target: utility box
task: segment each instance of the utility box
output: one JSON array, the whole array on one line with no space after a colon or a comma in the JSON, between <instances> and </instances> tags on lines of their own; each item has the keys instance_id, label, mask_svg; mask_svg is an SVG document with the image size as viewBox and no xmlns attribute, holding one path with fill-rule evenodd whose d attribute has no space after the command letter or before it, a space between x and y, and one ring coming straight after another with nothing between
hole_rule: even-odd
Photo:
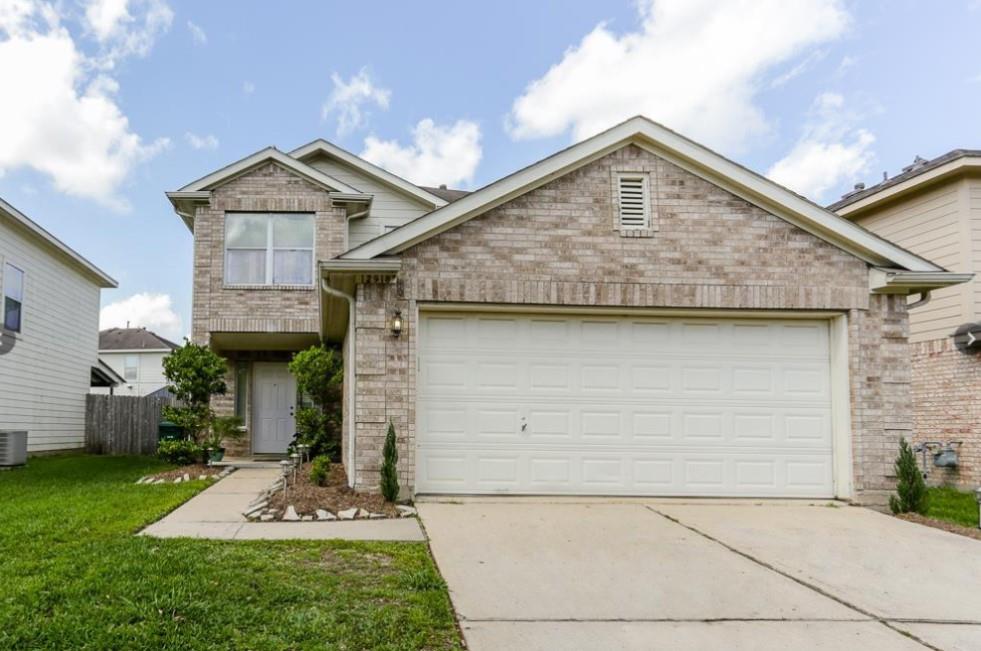
<instances>
[{"instance_id":1,"label":"utility box","mask_svg":"<svg viewBox=\"0 0 981 651\"><path fill-rule=\"evenodd\" d=\"M21 466L26 464L27 456L27 442L28 432L21 430L0 430L0 467L6 467Z\"/></svg>"},{"instance_id":2,"label":"utility box","mask_svg":"<svg viewBox=\"0 0 981 651\"><path fill-rule=\"evenodd\" d=\"M181 440L185 438L185 436L183 428L168 420L162 420L158 427L158 441L170 441Z\"/></svg>"}]
</instances>

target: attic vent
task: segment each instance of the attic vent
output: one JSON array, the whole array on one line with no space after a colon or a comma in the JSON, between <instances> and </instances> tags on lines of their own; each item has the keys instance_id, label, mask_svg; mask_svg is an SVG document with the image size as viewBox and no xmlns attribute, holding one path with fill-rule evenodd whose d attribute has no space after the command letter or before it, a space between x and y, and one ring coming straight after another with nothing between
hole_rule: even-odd
<instances>
[{"instance_id":1,"label":"attic vent","mask_svg":"<svg viewBox=\"0 0 981 651\"><path fill-rule=\"evenodd\" d=\"M650 219L650 205L648 187L648 176L644 174L629 174L622 174L617 176L618 194L619 223L621 228L630 229L645 229L649 227Z\"/></svg>"}]
</instances>

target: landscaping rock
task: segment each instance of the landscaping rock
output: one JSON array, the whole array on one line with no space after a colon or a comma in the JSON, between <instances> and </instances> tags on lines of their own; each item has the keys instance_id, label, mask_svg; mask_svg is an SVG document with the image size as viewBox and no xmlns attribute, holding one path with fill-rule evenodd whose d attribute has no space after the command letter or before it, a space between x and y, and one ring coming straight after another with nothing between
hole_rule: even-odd
<instances>
[{"instance_id":1,"label":"landscaping rock","mask_svg":"<svg viewBox=\"0 0 981 651\"><path fill-rule=\"evenodd\" d=\"M300 517L296 511L293 505L289 505L283 517L283 521L299 521Z\"/></svg>"},{"instance_id":2,"label":"landscaping rock","mask_svg":"<svg viewBox=\"0 0 981 651\"><path fill-rule=\"evenodd\" d=\"M184 473L182 478L184 482L190 481L190 476L188 473Z\"/></svg>"},{"instance_id":3,"label":"landscaping rock","mask_svg":"<svg viewBox=\"0 0 981 651\"><path fill-rule=\"evenodd\" d=\"M274 520L275 516L274 514L270 513L263 513L258 519L262 522L268 522Z\"/></svg>"},{"instance_id":4,"label":"landscaping rock","mask_svg":"<svg viewBox=\"0 0 981 651\"><path fill-rule=\"evenodd\" d=\"M182 482L182 478L180 477L178 477L173 480L173 483L177 484Z\"/></svg>"},{"instance_id":5,"label":"landscaping rock","mask_svg":"<svg viewBox=\"0 0 981 651\"><path fill-rule=\"evenodd\" d=\"M317 519L320 520L329 521L336 520L337 516L330 512L326 510L322 509L318 509L316 512Z\"/></svg>"},{"instance_id":6,"label":"landscaping rock","mask_svg":"<svg viewBox=\"0 0 981 651\"><path fill-rule=\"evenodd\" d=\"M207 476L203 474L198 477L199 480L204 480L208 477Z\"/></svg>"},{"instance_id":7,"label":"landscaping rock","mask_svg":"<svg viewBox=\"0 0 981 651\"><path fill-rule=\"evenodd\" d=\"M158 478L151 483L156 484L161 484L165 482L166 481L162 478Z\"/></svg>"},{"instance_id":8,"label":"landscaping rock","mask_svg":"<svg viewBox=\"0 0 981 651\"><path fill-rule=\"evenodd\" d=\"M268 502L261 502L261 503L254 505L249 506L243 513L246 517L252 517L253 515L257 516L268 507Z\"/></svg>"},{"instance_id":9,"label":"landscaping rock","mask_svg":"<svg viewBox=\"0 0 981 651\"><path fill-rule=\"evenodd\" d=\"M362 508L357 509L357 517L362 519L365 518L369 517L369 512Z\"/></svg>"},{"instance_id":10,"label":"landscaping rock","mask_svg":"<svg viewBox=\"0 0 981 651\"><path fill-rule=\"evenodd\" d=\"M138 484L142 484L150 477L146 476L142 476L134 483Z\"/></svg>"},{"instance_id":11,"label":"landscaping rock","mask_svg":"<svg viewBox=\"0 0 981 651\"><path fill-rule=\"evenodd\" d=\"M383 519L387 517L384 513L375 513L373 512L368 515L369 520L370 519Z\"/></svg>"},{"instance_id":12,"label":"landscaping rock","mask_svg":"<svg viewBox=\"0 0 981 651\"><path fill-rule=\"evenodd\" d=\"M359 510L360 509L355 508L351 508L346 510L338 511L337 516L340 520L354 520Z\"/></svg>"},{"instance_id":13,"label":"landscaping rock","mask_svg":"<svg viewBox=\"0 0 981 651\"><path fill-rule=\"evenodd\" d=\"M301 517L302 522L303 521L312 521L314 518L314 516L310 515L305 515Z\"/></svg>"},{"instance_id":14,"label":"landscaping rock","mask_svg":"<svg viewBox=\"0 0 981 651\"><path fill-rule=\"evenodd\" d=\"M411 517L417 515L417 511L414 507L403 505L396 505L396 510L398 511L399 517Z\"/></svg>"}]
</instances>

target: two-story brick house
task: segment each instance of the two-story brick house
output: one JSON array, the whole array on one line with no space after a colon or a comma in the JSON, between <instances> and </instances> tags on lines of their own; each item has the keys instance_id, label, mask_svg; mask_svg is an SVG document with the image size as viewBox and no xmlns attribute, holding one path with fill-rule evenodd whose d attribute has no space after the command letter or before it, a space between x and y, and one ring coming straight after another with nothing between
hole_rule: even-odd
<instances>
[{"instance_id":1,"label":"two-story brick house","mask_svg":"<svg viewBox=\"0 0 981 651\"><path fill-rule=\"evenodd\" d=\"M384 432L391 421L399 432L401 480L406 492L774 496L879 498L888 490L898 439L911 435L907 294L966 281L651 121L638 116L469 194L417 187L321 140L287 154L268 148L167 195L194 234L193 338L210 344L233 361L231 391L220 407L246 417L251 453L282 452L292 431L296 392L285 365L291 353L322 339L343 346L346 366L343 459L352 487L375 490Z\"/></svg>"},{"instance_id":2,"label":"two-story brick house","mask_svg":"<svg viewBox=\"0 0 981 651\"><path fill-rule=\"evenodd\" d=\"M931 443L930 452L938 452L950 442L962 442L949 446L959 451L957 466L936 467L931 453L926 455L926 467L933 481L956 484L972 489L981 484L981 283L976 278L970 282L934 291L910 316L914 440L919 443ZM981 150L957 149L928 161L918 157L898 174L869 187L861 185L828 208L919 255L925 256L958 273L976 273L981 266Z\"/></svg>"}]
</instances>

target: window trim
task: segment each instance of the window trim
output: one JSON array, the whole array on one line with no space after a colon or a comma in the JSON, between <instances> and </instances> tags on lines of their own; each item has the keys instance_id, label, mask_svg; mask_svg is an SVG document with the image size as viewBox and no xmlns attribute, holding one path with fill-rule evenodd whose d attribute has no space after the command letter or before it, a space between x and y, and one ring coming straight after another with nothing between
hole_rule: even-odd
<instances>
[{"instance_id":1,"label":"window trim","mask_svg":"<svg viewBox=\"0 0 981 651\"><path fill-rule=\"evenodd\" d=\"M285 288L296 287L311 288L315 287L316 265L316 213L307 211L288 212L226 211L223 238L223 283L225 287L236 288L249 288L253 287L270 288ZM264 249L252 246L234 247L228 247L228 235L229 217L237 215L252 215L265 217L266 223L266 241ZM274 283L274 260L276 251L309 251L311 259L310 278L310 283ZM274 218L279 215L286 216L307 216L311 219L312 239L310 247L291 246L287 247L276 247L274 240ZM229 251L265 251L265 264L264 279L260 282L233 282L229 277Z\"/></svg>"},{"instance_id":2,"label":"window trim","mask_svg":"<svg viewBox=\"0 0 981 651\"><path fill-rule=\"evenodd\" d=\"M652 229L653 217L653 212L651 208L650 177L649 172L639 171L634 172L628 171L619 171L615 173L616 185L616 217L618 229L628 231L643 231ZM627 179L641 181L642 196L643 224L629 224L624 222L622 202L623 181Z\"/></svg>"},{"instance_id":3,"label":"window trim","mask_svg":"<svg viewBox=\"0 0 981 651\"><path fill-rule=\"evenodd\" d=\"M130 354L125 354L123 357L123 377L125 381L135 383L139 382L139 377L140 361L138 355ZM134 373L134 377L130 378L128 375L128 370L133 367ZM128 365L128 361L132 358L136 362L135 366L131 367Z\"/></svg>"},{"instance_id":4,"label":"window trim","mask_svg":"<svg viewBox=\"0 0 981 651\"><path fill-rule=\"evenodd\" d=\"M0 277L0 318L0 330L17 335L22 335L24 323L24 307L26 296L26 271L21 267L8 260L0 260L2 264L3 273ZM7 315L6 304L8 296L6 291L7 273L8 267L17 271L20 273L20 289L21 299L10 299L18 303L19 309L19 317L17 329L10 329L6 328L6 319Z\"/></svg>"}]
</instances>

